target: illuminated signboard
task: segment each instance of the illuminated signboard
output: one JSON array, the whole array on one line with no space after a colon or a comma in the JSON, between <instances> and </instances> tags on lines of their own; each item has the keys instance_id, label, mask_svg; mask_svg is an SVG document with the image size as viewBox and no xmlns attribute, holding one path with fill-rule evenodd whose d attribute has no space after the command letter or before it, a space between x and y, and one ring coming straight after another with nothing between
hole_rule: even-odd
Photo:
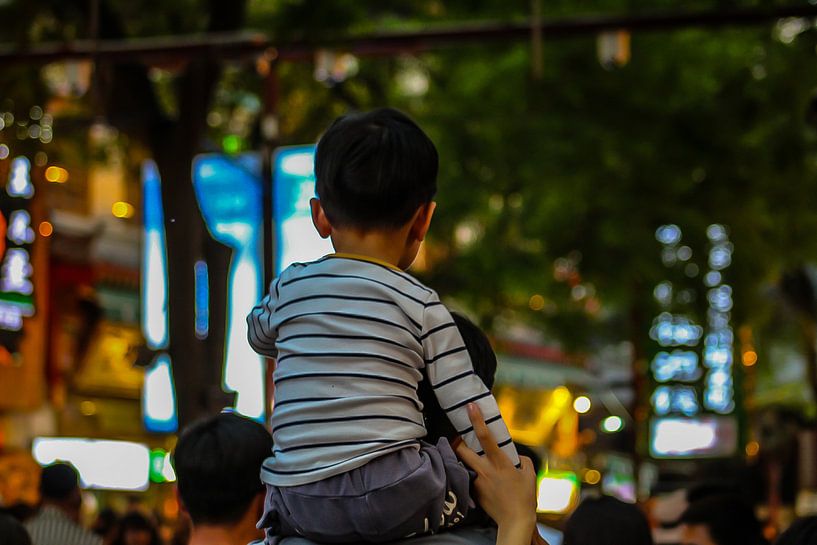
<instances>
[{"instance_id":1,"label":"illuminated signboard","mask_svg":"<svg viewBox=\"0 0 817 545\"><path fill-rule=\"evenodd\" d=\"M30 161L25 157L20 156L13 159L10 166L8 179L0 192L0 328L4 333L0 334L0 340L9 350L15 350L19 334L23 326L23 318L33 316L35 309L33 294L33 269L30 257L30 250L35 238L29 211L29 203L34 194L34 189L30 177Z\"/></svg>"},{"instance_id":2,"label":"illuminated signboard","mask_svg":"<svg viewBox=\"0 0 817 545\"><path fill-rule=\"evenodd\" d=\"M193 163L193 182L199 207L211 237L232 249L233 253L228 274L227 325L223 381L224 389L236 393L236 411L248 417L260 420L264 418L264 360L254 352L247 341L246 316L261 298L264 291L262 258L263 254L263 213L261 159L257 154L226 155L209 154L196 157ZM196 329L204 332L204 309L198 309ZM207 272L197 264L196 276L202 282ZM196 298L206 299L198 288Z\"/></svg>"},{"instance_id":3,"label":"illuminated signboard","mask_svg":"<svg viewBox=\"0 0 817 545\"><path fill-rule=\"evenodd\" d=\"M292 263L312 261L333 252L331 242L327 239L322 239L317 233L312 223L309 201L315 194L314 157L315 145L278 148L274 156L274 215L276 239L275 276Z\"/></svg>"},{"instance_id":4,"label":"illuminated signboard","mask_svg":"<svg viewBox=\"0 0 817 545\"><path fill-rule=\"evenodd\" d=\"M175 432L178 426L175 394L170 357L164 350L168 348L169 336L167 265L167 251L161 188L161 180L157 166L153 161L145 161L142 169L143 203L143 232L141 281L142 329L148 348L158 352L146 371L142 395L143 422L147 430L155 432Z\"/></svg>"},{"instance_id":5,"label":"illuminated signboard","mask_svg":"<svg viewBox=\"0 0 817 545\"><path fill-rule=\"evenodd\" d=\"M723 271L730 266L733 247L723 226L715 224L707 228L708 252L706 256L707 272L703 275L706 297L706 309L696 306L697 289L686 287L691 279L698 278L701 268L694 262L692 248L681 243L682 233L677 225L664 225L657 230L656 238L662 245L662 261L676 277L676 282L666 281L659 283L653 293L663 311L654 319L649 336L658 346L649 365L654 386L650 398L653 415L650 424L650 452L654 457L667 458L729 456L734 452L738 440L737 422L733 414L736 408L733 369L733 333L730 321L730 312L733 304L731 287L723 282ZM693 319L702 312L706 314L705 329Z\"/></svg>"},{"instance_id":6,"label":"illuminated signboard","mask_svg":"<svg viewBox=\"0 0 817 545\"><path fill-rule=\"evenodd\" d=\"M59 438L35 438L32 447L32 455L39 464L44 466L59 462L68 462L78 470L82 487L88 488L120 490L144 490L148 488L151 464L149 448L142 444L123 441L97 440L78 438L59 437Z\"/></svg>"}]
</instances>

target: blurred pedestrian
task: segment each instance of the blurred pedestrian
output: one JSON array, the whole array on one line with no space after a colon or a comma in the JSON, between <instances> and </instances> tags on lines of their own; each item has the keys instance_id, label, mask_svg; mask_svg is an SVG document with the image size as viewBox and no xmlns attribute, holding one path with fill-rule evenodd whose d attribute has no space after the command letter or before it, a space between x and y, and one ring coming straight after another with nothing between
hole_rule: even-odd
<instances>
[{"instance_id":1,"label":"blurred pedestrian","mask_svg":"<svg viewBox=\"0 0 817 545\"><path fill-rule=\"evenodd\" d=\"M764 545L768 542L764 538L761 525L752 508L743 501L742 497L734 494L716 494L692 501L680 518L682 539L682 545Z\"/></svg>"},{"instance_id":2,"label":"blurred pedestrian","mask_svg":"<svg viewBox=\"0 0 817 545\"><path fill-rule=\"evenodd\" d=\"M92 527L92 531L97 535L101 537L103 541L103 545L111 545L116 537L118 529L119 518L116 512L110 508L104 508L99 513Z\"/></svg>"},{"instance_id":3,"label":"blurred pedestrian","mask_svg":"<svg viewBox=\"0 0 817 545\"><path fill-rule=\"evenodd\" d=\"M797 520L784 532L780 536L774 545L817 545L817 516L812 516Z\"/></svg>"},{"instance_id":4,"label":"blurred pedestrian","mask_svg":"<svg viewBox=\"0 0 817 545\"><path fill-rule=\"evenodd\" d=\"M157 526L150 518L139 512L133 511L123 516L117 526L116 538L113 541L113 545L161 545Z\"/></svg>"},{"instance_id":5,"label":"blurred pedestrian","mask_svg":"<svg viewBox=\"0 0 817 545\"><path fill-rule=\"evenodd\" d=\"M0 514L0 544L5 545L31 545L31 539L23 524L15 518L7 514Z\"/></svg>"},{"instance_id":6,"label":"blurred pedestrian","mask_svg":"<svg viewBox=\"0 0 817 545\"><path fill-rule=\"evenodd\" d=\"M73 466L62 462L43 468L40 483L41 504L38 513L25 522L25 527L30 535L33 545L102 545L102 539L98 536L80 526L79 521L80 510L82 502L77 471Z\"/></svg>"},{"instance_id":7,"label":"blurred pedestrian","mask_svg":"<svg viewBox=\"0 0 817 545\"><path fill-rule=\"evenodd\" d=\"M606 496L595 498L587 498L581 503L567 521L564 534L563 545L653 545L652 535L646 516L634 505L623 502L615 498Z\"/></svg>"}]
</instances>

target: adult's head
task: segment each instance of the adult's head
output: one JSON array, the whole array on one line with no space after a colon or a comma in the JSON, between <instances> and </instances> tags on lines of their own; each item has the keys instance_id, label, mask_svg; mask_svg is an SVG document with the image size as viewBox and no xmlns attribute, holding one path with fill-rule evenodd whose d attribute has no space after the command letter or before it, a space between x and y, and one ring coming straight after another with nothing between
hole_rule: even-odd
<instances>
[{"instance_id":1,"label":"adult's head","mask_svg":"<svg viewBox=\"0 0 817 545\"><path fill-rule=\"evenodd\" d=\"M15 518L7 514L0 513L0 542L4 545L31 545L31 540L29 535L22 524Z\"/></svg>"},{"instance_id":2,"label":"adult's head","mask_svg":"<svg viewBox=\"0 0 817 545\"><path fill-rule=\"evenodd\" d=\"M490 390L493 386L497 367L497 361L496 356L488 338L483 331L466 317L453 311L452 317L462 337L476 374ZM420 383L418 395L424 407L424 416L427 432L426 441L433 443L441 437L454 438L457 434L426 380Z\"/></svg>"},{"instance_id":3,"label":"adult's head","mask_svg":"<svg viewBox=\"0 0 817 545\"><path fill-rule=\"evenodd\" d=\"M817 545L817 516L812 516L797 520L784 532L779 537L774 545Z\"/></svg>"},{"instance_id":4,"label":"adult's head","mask_svg":"<svg viewBox=\"0 0 817 545\"><path fill-rule=\"evenodd\" d=\"M79 477L77 471L72 465L64 463L56 463L43 468L39 487L42 503L52 505L61 509L65 514L74 519L78 518L82 500L79 485Z\"/></svg>"},{"instance_id":5,"label":"adult's head","mask_svg":"<svg viewBox=\"0 0 817 545\"><path fill-rule=\"evenodd\" d=\"M603 496L596 498L587 498L580 504L567 521L564 533L563 545L653 545L651 533L648 522L644 514L635 506L608 496Z\"/></svg>"},{"instance_id":6,"label":"adult's head","mask_svg":"<svg viewBox=\"0 0 817 545\"><path fill-rule=\"evenodd\" d=\"M222 413L193 424L182 433L174 452L174 459L179 499L191 518L194 528L201 526L240 527L255 533L255 522L259 519L263 509L264 488L260 480L260 468L265 458L271 454L272 439L268 431L258 423L233 413Z\"/></svg>"},{"instance_id":7,"label":"adult's head","mask_svg":"<svg viewBox=\"0 0 817 545\"><path fill-rule=\"evenodd\" d=\"M683 545L761 545L766 543L762 533L762 528L753 510L740 496L733 494L718 494L707 496L692 502L681 516L680 520Z\"/></svg>"},{"instance_id":8,"label":"adult's head","mask_svg":"<svg viewBox=\"0 0 817 545\"><path fill-rule=\"evenodd\" d=\"M432 141L408 116L392 108L380 108L369 112L345 115L334 121L318 142L315 159L316 191L325 215L335 227L351 227L363 230L378 229L396 229L408 223L420 207L431 202L436 191L436 180L438 169L438 154Z\"/></svg>"}]
</instances>

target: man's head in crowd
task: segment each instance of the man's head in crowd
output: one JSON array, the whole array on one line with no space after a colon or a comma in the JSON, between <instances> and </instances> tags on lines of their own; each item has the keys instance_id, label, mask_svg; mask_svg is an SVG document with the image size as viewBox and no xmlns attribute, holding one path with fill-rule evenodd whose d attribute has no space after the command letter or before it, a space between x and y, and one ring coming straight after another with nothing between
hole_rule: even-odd
<instances>
[{"instance_id":1,"label":"man's head in crowd","mask_svg":"<svg viewBox=\"0 0 817 545\"><path fill-rule=\"evenodd\" d=\"M43 504L53 505L60 509L71 519L78 520L82 501L79 486L79 478L76 469L71 465L64 463L57 463L46 467L42 470L39 490Z\"/></svg>"},{"instance_id":2,"label":"man's head in crowd","mask_svg":"<svg viewBox=\"0 0 817 545\"><path fill-rule=\"evenodd\" d=\"M272 439L269 433L261 424L232 413L222 413L193 424L182 433L174 453L174 459L179 498L192 521L195 528L200 526L249 527L253 529L263 510L264 488L260 480L260 469L265 458L271 454Z\"/></svg>"},{"instance_id":3,"label":"man's head in crowd","mask_svg":"<svg viewBox=\"0 0 817 545\"><path fill-rule=\"evenodd\" d=\"M680 519L682 534L682 545L761 545L766 543L763 535L761 526L752 508L744 502L740 496L733 494L717 494L692 501Z\"/></svg>"}]
</instances>

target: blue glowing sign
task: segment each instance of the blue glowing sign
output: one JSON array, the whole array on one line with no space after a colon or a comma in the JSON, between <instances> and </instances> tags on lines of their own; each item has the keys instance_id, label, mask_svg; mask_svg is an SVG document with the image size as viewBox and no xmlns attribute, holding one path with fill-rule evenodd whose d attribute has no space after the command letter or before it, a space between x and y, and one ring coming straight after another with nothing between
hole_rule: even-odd
<instances>
[{"instance_id":1,"label":"blue glowing sign","mask_svg":"<svg viewBox=\"0 0 817 545\"><path fill-rule=\"evenodd\" d=\"M145 161L142 168L143 212L143 231L141 284L141 302L142 332L150 350L163 350L168 347L169 337L167 266L167 251L160 177L157 165L152 161ZM171 360L167 353L160 352L146 371L142 394L143 423L148 431L163 433L176 432L178 425L175 392L172 375Z\"/></svg>"},{"instance_id":2,"label":"blue glowing sign","mask_svg":"<svg viewBox=\"0 0 817 545\"><path fill-rule=\"evenodd\" d=\"M165 353L160 353L145 372L142 400L143 421L147 430L159 433L171 433L176 431L178 426L175 389L173 381L170 357Z\"/></svg>"},{"instance_id":3,"label":"blue glowing sign","mask_svg":"<svg viewBox=\"0 0 817 545\"><path fill-rule=\"evenodd\" d=\"M195 292L195 334L200 339L204 339L208 336L209 330L209 276L207 263L200 260L195 263L194 268Z\"/></svg>"},{"instance_id":4,"label":"blue glowing sign","mask_svg":"<svg viewBox=\"0 0 817 545\"><path fill-rule=\"evenodd\" d=\"M142 283L141 287L142 315L142 329L149 348L155 350L168 348L168 326L167 261L166 240L160 178L158 168L154 162L149 160L144 162L142 169L143 205Z\"/></svg>"},{"instance_id":5,"label":"blue glowing sign","mask_svg":"<svg viewBox=\"0 0 817 545\"><path fill-rule=\"evenodd\" d=\"M262 218L263 212L261 166L260 156L254 153L230 156L213 154L196 156L193 163L193 182L198 204L211 237L234 250L228 275L228 309L223 384L226 390L236 392L236 411L248 417L260 420L264 418L264 368L262 358L254 352L247 342L246 316L263 295L262 239L263 235Z\"/></svg>"},{"instance_id":6,"label":"blue glowing sign","mask_svg":"<svg viewBox=\"0 0 817 545\"><path fill-rule=\"evenodd\" d=\"M315 194L314 159L315 145L278 148L274 156L274 215L276 238L275 276L292 263L312 261L332 252L333 248L329 240L320 238L312 223L309 201Z\"/></svg>"},{"instance_id":7,"label":"blue glowing sign","mask_svg":"<svg viewBox=\"0 0 817 545\"><path fill-rule=\"evenodd\" d=\"M28 208L35 191L30 178L30 163L26 157L18 156L11 161L7 183L0 191L0 331L0 344L10 351L15 352L20 338L24 318L32 316L35 310L33 275L34 271L30 255L30 249L35 237Z\"/></svg>"}]
</instances>

